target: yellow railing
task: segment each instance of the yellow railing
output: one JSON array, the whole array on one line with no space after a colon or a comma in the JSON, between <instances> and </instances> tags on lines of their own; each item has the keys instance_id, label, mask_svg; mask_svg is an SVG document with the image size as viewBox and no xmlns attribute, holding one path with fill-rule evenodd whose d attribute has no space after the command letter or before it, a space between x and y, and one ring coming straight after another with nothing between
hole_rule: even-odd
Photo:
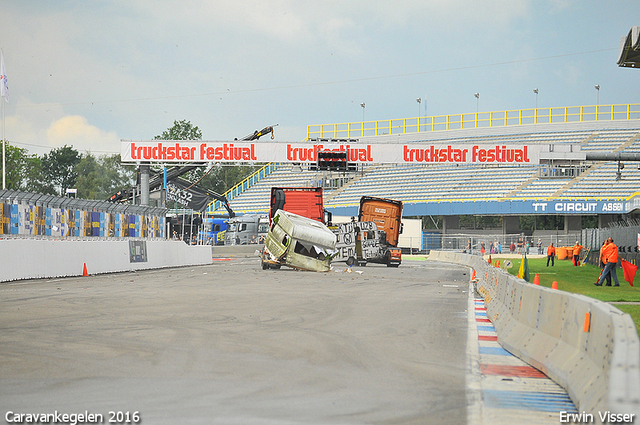
<instances>
[{"instance_id":1,"label":"yellow railing","mask_svg":"<svg viewBox=\"0 0 640 425\"><path fill-rule=\"evenodd\" d=\"M309 125L307 129L307 139L314 138L355 138L360 137L433 131L454 130L474 128L499 127L529 124L538 124L617 120L640 119L640 104L619 104L617 105L599 105L541 108L471 113L395 119L344 123Z\"/></svg>"},{"instance_id":2,"label":"yellow railing","mask_svg":"<svg viewBox=\"0 0 640 425\"><path fill-rule=\"evenodd\" d=\"M277 163L268 163L236 185L227 191L222 195L230 201L251 187L251 186L259 181L275 170ZM218 200L215 200L208 205L207 209L207 213L212 214L216 211L223 208L222 202Z\"/></svg>"}]
</instances>

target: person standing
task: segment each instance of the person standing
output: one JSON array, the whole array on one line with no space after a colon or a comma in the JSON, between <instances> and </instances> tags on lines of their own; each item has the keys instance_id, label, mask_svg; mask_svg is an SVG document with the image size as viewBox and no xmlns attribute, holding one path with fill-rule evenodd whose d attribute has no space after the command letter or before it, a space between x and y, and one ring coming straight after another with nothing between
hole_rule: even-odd
<instances>
[{"instance_id":1,"label":"person standing","mask_svg":"<svg viewBox=\"0 0 640 425\"><path fill-rule=\"evenodd\" d=\"M553 268L554 264L554 258L556 254L556 251L554 246L553 243L551 243L547 250L547 268L549 265L550 260L551 261L551 265Z\"/></svg>"},{"instance_id":2,"label":"person standing","mask_svg":"<svg viewBox=\"0 0 640 425\"><path fill-rule=\"evenodd\" d=\"M539 255L543 254L543 245L541 239L539 238L537 242L537 246L538 252Z\"/></svg>"},{"instance_id":3,"label":"person standing","mask_svg":"<svg viewBox=\"0 0 640 425\"><path fill-rule=\"evenodd\" d=\"M612 274L608 273L604 275L604 269L606 265L606 261L604 256L605 254L605 247L608 243L608 240L605 240L602 244L602 246L599 253L599 261L598 263L601 270L601 272L597 279L596 284L597 284L601 276L606 276L605 277L607 281L607 285L605 286L611 286L611 275Z\"/></svg>"},{"instance_id":4,"label":"person standing","mask_svg":"<svg viewBox=\"0 0 640 425\"><path fill-rule=\"evenodd\" d=\"M573 262L574 266L579 266L580 264L580 253L583 247L580 245L578 241L576 241L576 243L574 247L573 248Z\"/></svg>"},{"instance_id":5,"label":"person standing","mask_svg":"<svg viewBox=\"0 0 640 425\"><path fill-rule=\"evenodd\" d=\"M619 283L616 272L615 268L618 260L618 247L613 243L613 239L608 237L608 244L604 248L604 260L606 260L606 264L599 281L594 285L601 286L605 278L607 273L610 273L612 278L615 283L614 287L619 287ZM611 286L609 283L607 286Z\"/></svg>"}]
</instances>

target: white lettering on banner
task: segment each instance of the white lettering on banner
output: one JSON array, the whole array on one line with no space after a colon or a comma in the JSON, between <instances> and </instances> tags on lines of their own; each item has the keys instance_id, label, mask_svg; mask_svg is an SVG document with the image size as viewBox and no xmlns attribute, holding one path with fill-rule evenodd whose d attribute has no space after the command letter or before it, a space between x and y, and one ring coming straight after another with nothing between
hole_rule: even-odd
<instances>
[{"instance_id":1,"label":"white lettering on banner","mask_svg":"<svg viewBox=\"0 0 640 425\"><path fill-rule=\"evenodd\" d=\"M317 152L321 151L326 152L342 152L347 151L348 155L348 161L353 162L374 162L371 153L371 145L366 145L366 147L353 147L350 145L339 145L338 147L330 148L332 147L326 148L321 144L308 147L294 147L290 144L287 144L287 160L295 162L315 162L317 159Z\"/></svg>"},{"instance_id":2,"label":"white lettering on banner","mask_svg":"<svg viewBox=\"0 0 640 425\"><path fill-rule=\"evenodd\" d=\"M602 207L602 212L623 212L623 210L624 206L622 202L605 202Z\"/></svg>"},{"instance_id":3,"label":"white lettering on banner","mask_svg":"<svg viewBox=\"0 0 640 425\"><path fill-rule=\"evenodd\" d=\"M596 212L597 207L597 203L593 202L557 202L554 208L556 212Z\"/></svg>"},{"instance_id":4,"label":"white lettering on banner","mask_svg":"<svg viewBox=\"0 0 640 425\"><path fill-rule=\"evenodd\" d=\"M546 211L547 203L533 203L532 206L534 207L534 211L538 212L538 208L541 208L541 211Z\"/></svg>"},{"instance_id":5,"label":"white lettering on banner","mask_svg":"<svg viewBox=\"0 0 640 425\"><path fill-rule=\"evenodd\" d=\"M395 143L350 144L334 143L319 144L278 142L247 142L239 141L227 142L205 141L160 141L156 140L130 141L122 140L121 145L121 154L122 162L158 162L162 163L181 162L317 162L317 152L347 152L348 161L354 163L483 163L504 164L539 163L540 153L547 149L547 145L524 145L520 144L500 145L461 143L457 144Z\"/></svg>"}]
</instances>

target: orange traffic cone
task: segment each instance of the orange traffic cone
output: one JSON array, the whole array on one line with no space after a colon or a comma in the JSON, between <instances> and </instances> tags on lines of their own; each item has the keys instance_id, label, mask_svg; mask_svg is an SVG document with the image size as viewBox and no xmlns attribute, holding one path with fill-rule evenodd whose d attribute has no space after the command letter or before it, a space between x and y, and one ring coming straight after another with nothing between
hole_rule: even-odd
<instances>
[{"instance_id":1,"label":"orange traffic cone","mask_svg":"<svg viewBox=\"0 0 640 425\"><path fill-rule=\"evenodd\" d=\"M87 269L87 267L86 263L84 263L82 276L89 276Z\"/></svg>"},{"instance_id":2,"label":"orange traffic cone","mask_svg":"<svg viewBox=\"0 0 640 425\"><path fill-rule=\"evenodd\" d=\"M558 287L558 283L557 281L553 281L552 284L552 289L556 289L557 291Z\"/></svg>"},{"instance_id":3,"label":"orange traffic cone","mask_svg":"<svg viewBox=\"0 0 640 425\"><path fill-rule=\"evenodd\" d=\"M539 281L539 277L538 273L536 273L534 279L533 284L536 285L540 285Z\"/></svg>"}]
</instances>

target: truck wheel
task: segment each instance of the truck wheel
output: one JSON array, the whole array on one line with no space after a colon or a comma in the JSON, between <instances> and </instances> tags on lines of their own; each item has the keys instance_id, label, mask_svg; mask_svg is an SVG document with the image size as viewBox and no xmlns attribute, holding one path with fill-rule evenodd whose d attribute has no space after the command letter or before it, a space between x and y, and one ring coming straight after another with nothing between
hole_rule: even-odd
<instances>
[{"instance_id":1,"label":"truck wheel","mask_svg":"<svg viewBox=\"0 0 640 425\"><path fill-rule=\"evenodd\" d=\"M261 264L262 270L267 270L269 267L269 265L263 261L261 259Z\"/></svg>"},{"instance_id":2,"label":"truck wheel","mask_svg":"<svg viewBox=\"0 0 640 425\"><path fill-rule=\"evenodd\" d=\"M352 266L357 263L356 259L353 257L349 257L346 262L347 266L351 267Z\"/></svg>"}]
</instances>

